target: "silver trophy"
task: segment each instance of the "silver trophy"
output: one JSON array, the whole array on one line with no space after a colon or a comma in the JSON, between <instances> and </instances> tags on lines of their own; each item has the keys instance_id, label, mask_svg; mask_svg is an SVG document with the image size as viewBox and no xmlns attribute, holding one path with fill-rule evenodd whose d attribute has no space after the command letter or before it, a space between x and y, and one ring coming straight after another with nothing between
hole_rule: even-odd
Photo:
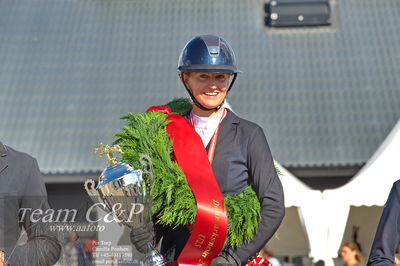
<instances>
[{"instance_id":1,"label":"silver trophy","mask_svg":"<svg viewBox=\"0 0 400 266\"><path fill-rule=\"evenodd\" d=\"M122 152L119 146L111 147L105 144L101 144L95 151L100 152L100 156L107 156L108 166L104 169L99 178L97 187L94 180L88 179L85 183L85 189L91 198L102 206L105 211L111 212L118 222L132 229L140 228L149 223L152 218L152 184L154 179L152 172L152 164L149 156L144 155L139 159L144 168L143 170L136 170L128 164L119 162L113 157L112 152ZM145 255L144 266L155 266L164 265L164 260L160 253L149 243L149 252ZM149 189L146 191L146 184L143 178L143 174L147 174L149 178Z\"/></svg>"}]
</instances>

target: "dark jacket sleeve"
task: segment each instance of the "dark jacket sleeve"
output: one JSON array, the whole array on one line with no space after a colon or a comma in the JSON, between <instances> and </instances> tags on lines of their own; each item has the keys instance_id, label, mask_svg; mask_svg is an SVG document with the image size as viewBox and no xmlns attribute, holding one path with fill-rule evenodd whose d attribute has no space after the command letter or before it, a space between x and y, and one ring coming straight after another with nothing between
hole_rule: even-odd
<instances>
[{"instance_id":1,"label":"dark jacket sleeve","mask_svg":"<svg viewBox=\"0 0 400 266\"><path fill-rule=\"evenodd\" d=\"M376 233L371 249L370 256L369 255L368 265L394 265L394 258L396 249L400 242L400 190L399 192L400 185L400 181L397 181L393 186L390 193L382 214Z\"/></svg>"},{"instance_id":2,"label":"dark jacket sleeve","mask_svg":"<svg viewBox=\"0 0 400 266\"><path fill-rule=\"evenodd\" d=\"M17 246L7 262L11 265L52 265L56 263L60 256L61 249L56 232L52 232L50 226L50 222L42 222L43 214L49 207L47 200L47 195L40 171L36 161L33 158L30 167L26 169L25 181L23 194L20 199L20 219L28 237L27 243L21 246ZM34 210L37 210L38 215L30 216ZM32 222L32 216L34 220Z\"/></svg>"},{"instance_id":3,"label":"dark jacket sleeve","mask_svg":"<svg viewBox=\"0 0 400 266\"><path fill-rule=\"evenodd\" d=\"M249 141L248 148L248 164L250 179L251 183L259 198L261 205L261 218L259 224L258 232L254 236L252 240L233 250L234 256L242 263L246 263L250 257L256 254L274 234L278 228L285 214L283 188L275 170L272 156L266 139L262 129L260 127L256 127Z\"/></svg>"}]
</instances>

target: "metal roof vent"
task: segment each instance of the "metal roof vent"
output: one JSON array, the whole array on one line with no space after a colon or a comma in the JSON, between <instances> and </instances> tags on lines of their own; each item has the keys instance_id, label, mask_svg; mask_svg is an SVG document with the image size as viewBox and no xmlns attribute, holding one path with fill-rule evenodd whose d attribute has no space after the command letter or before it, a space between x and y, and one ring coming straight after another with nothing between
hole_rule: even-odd
<instances>
[{"instance_id":1,"label":"metal roof vent","mask_svg":"<svg viewBox=\"0 0 400 266\"><path fill-rule=\"evenodd\" d=\"M286 27L309 26L327 26L331 24L330 20L331 18L331 10L329 0L272 0L264 5L265 17L265 25L271 27Z\"/></svg>"}]
</instances>

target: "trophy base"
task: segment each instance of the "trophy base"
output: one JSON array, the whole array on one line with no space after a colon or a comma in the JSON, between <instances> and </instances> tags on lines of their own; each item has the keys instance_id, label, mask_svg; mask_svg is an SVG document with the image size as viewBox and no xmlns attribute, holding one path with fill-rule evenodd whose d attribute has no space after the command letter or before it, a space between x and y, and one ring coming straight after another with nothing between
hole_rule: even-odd
<instances>
[{"instance_id":1,"label":"trophy base","mask_svg":"<svg viewBox=\"0 0 400 266\"><path fill-rule=\"evenodd\" d=\"M143 262L143 265L146 266L161 266L165 265L164 259L163 258L156 250L152 250L146 257Z\"/></svg>"}]
</instances>

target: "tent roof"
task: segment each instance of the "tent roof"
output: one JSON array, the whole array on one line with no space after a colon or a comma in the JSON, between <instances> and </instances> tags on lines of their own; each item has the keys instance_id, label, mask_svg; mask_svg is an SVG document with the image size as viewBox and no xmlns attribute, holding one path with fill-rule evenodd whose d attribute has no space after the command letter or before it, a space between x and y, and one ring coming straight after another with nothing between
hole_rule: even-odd
<instances>
[{"instance_id":1,"label":"tent roof","mask_svg":"<svg viewBox=\"0 0 400 266\"><path fill-rule=\"evenodd\" d=\"M314 203L317 201L322 199L322 195L320 191L314 190L309 187L302 182L280 165L279 163L275 162L275 164L279 169L281 173L280 178L284 191L285 203L285 207L291 207L293 206L300 207Z\"/></svg>"},{"instance_id":2,"label":"tent roof","mask_svg":"<svg viewBox=\"0 0 400 266\"><path fill-rule=\"evenodd\" d=\"M123 126L119 118L129 111L141 112L151 105L163 104L175 96L185 96L176 74L176 65L180 50L193 35L208 33L221 35L229 41L236 53L239 67L242 71L229 97L230 103L241 116L259 123L265 130L275 159L287 166L357 165L365 163L387 134L400 116L400 63L400 21L398 0L337 0L335 9L339 18L337 26L320 29L308 29L281 31L269 31L263 24L263 0L206 0L202 1L162 0L90 0L84 1L56 0L0 1L0 137L3 142L36 156L44 173L77 173L97 171L103 168L105 162L91 153L98 142L112 142L111 136Z\"/></svg>"},{"instance_id":3,"label":"tent roof","mask_svg":"<svg viewBox=\"0 0 400 266\"><path fill-rule=\"evenodd\" d=\"M369 206L375 205L382 206L384 205L394 182L400 179L400 166L398 162L400 146L400 119L394 128L364 167L353 178L350 182L340 188L324 191L324 197L335 202L342 202L349 205L356 206L364 205Z\"/></svg>"},{"instance_id":4,"label":"tent roof","mask_svg":"<svg viewBox=\"0 0 400 266\"><path fill-rule=\"evenodd\" d=\"M396 125L372 157L356 176L347 184L339 188L331 190L327 190L323 192L324 204L326 205L324 214L328 228L328 253L330 257L335 257L340 246L345 229L349 214L350 206L370 206L374 205L383 206L386 201L393 183L400 178L400 167L398 163L398 152L400 148L400 119Z\"/></svg>"}]
</instances>

